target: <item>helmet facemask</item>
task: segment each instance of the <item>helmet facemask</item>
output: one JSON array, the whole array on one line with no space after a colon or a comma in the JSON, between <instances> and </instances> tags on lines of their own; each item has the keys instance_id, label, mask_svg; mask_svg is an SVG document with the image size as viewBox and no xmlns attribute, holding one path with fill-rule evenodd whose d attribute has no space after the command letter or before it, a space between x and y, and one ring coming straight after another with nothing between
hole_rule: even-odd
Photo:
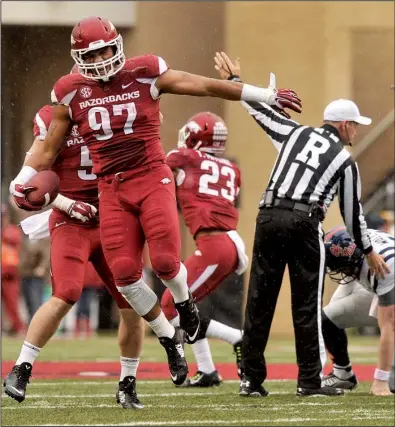
<instances>
[{"instance_id":1,"label":"helmet facemask","mask_svg":"<svg viewBox=\"0 0 395 427\"><path fill-rule=\"evenodd\" d=\"M121 70L125 64L126 58L123 49L123 42L121 34L109 42L104 42L100 40L90 43L89 48L83 49L71 49L71 55L78 67L78 71L85 77L89 79L106 81ZM115 50L114 55L110 58L100 62L90 63L86 63L83 58L86 53L106 47L107 46L111 46Z\"/></svg>"}]
</instances>

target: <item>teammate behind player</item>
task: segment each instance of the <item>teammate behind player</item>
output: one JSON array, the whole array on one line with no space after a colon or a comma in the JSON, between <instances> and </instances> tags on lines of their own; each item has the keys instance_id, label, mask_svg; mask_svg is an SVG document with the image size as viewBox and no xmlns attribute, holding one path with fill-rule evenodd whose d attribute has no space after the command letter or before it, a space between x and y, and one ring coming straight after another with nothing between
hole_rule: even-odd
<instances>
[{"instance_id":1,"label":"teammate behind player","mask_svg":"<svg viewBox=\"0 0 395 427\"><path fill-rule=\"evenodd\" d=\"M347 341L346 328L368 326L377 324L376 320L370 316L378 317L378 324L380 328L380 336L378 362L370 392L375 395L382 396L387 396L391 394L388 382L394 357L394 323L395 301L394 274L394 258L395 254L394 237L387 233L370 229L368 231L374 250L383 256L391 271L384 279L376 277L371 271L365 257L357 247L349 234L344 227L339 226L329 231L325 236L325 241L327 268L331 278L341 284L333 295L329 304L323 309L322 320L322 327L325 344L333 360L333 372L324 378L324 384L328 386L347 389L351 390L357 386L357 379L352 370L347 348ZM375 310L372 301L376 293L378 300L377 315L374 314Z\"/></svg>"},{"instance_id":2,"label":"teammate behind player","mask_svg":"<svg viewBox=\"0 0 395 427\"><path fill-rule=\"evenodd\" d=\"M241 186L241 176L239 168L232 162L223 157L228 131L224 121L216 115L209 112L202 112L191 117L179 133L178 149L167 153L167 163L173 171L177 187L176 195L186 224L195 240L197 250L184 263L188 273L188 287L197 303L213 292L232 273L242 274L246 270L248 263L244 243L236 230L239 216L235 203ZM241 359L241 345L242 335L241 331L208 318L201 318L201 325L198 340L192 347L199 369L186 385L205 387L217 385L222 381L214 365L206 336L224 340L234 346L239 372ZM167 289L162 296L161 304L163 311L172 324L177 325L179 321L171 294Z\"/></svg>"},{"instance_id":3,"label":"teammate behind player","mask_svg":"<svg viewBox=\"0 0 395 427\"><path fill-rule=\"evenodd\" d=\"M283 103L300 112L300 100L290 91L278 94L273 88L266 89L240 83L207 78L171 69L163 59L152 54L126 59L123 50L122 38L110 21L97 17L88 17L76 24L71 34L71 53L81 73L64 76L55 83L51 98L56 105L54 119L48 134L36 155L29 157L9 189L21 207L27 210L32 208L25 197L27 190L23 185L37 172L51 167L72 122L77 125L91 152L95 173L99 178L101 233L104 252L118 289L132 306L148 323L166 350L173 383L180 384L185 380L188 370L182 346L184 337L168 322L161 310L157 297L142 279L141 252L147 240L153 269L172 294L188 343L196 341L200 325L197 309L188 291L186 269L180 261L180 235L172 172L166 164L160 140L159 99L162 94L169 93L179 95L208 96L234 100L264 101L269 104Z\"/></svg>"},{"instance_id":4,"label":"teammate behind player","mask_svg":"<svg viewBox=\"0 0 395 427\"><path fill-rule=\"evenodd\" d=\"M117 289L101 248L99 223L95 216L98 199L97 177L92 172L92 164L87 147L79 133L78 128L75 124L65 139L60 152L52 168L60 178L60 193L52 204L54 208L50 216L49 223L51 242L51 258L52 296L34 315L30 324L19 356L14 367L5 380L5 393L21 403L25 398L26 387L32 373L32 366L41 349L55 333L61 321L78 300L82 292L88 260L91 260L94 267L118 305L121 319L118 334L118 339L121 356L121 376L117 393L117 401L125 408L143 408L137 397L135 387L137 367L138 367L144 332L142 319L130 306ZM34 132L35 140L26 157L34 156L46 135L54 114L54 107L47 105L40 109L34 120Z\"/></svg>"}]
</instances>

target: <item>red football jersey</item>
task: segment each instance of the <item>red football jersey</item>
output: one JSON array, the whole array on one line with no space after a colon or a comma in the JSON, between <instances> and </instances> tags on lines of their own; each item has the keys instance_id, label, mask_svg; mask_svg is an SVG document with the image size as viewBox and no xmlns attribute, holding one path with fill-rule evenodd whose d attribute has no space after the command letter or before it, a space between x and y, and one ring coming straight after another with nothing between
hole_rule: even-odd
<instances>
[{"instance_id":1,"label":"red football jersey","mask_svg":"<svg viewBox=\"0 0 395 427\"><path fill-rule=\"evenodd\" d=\"M55 83L52 93L52 102L68 105L71 119L77 124L81 135L88 145L94 165L93 172L99 176L112 174L137 168L156 162L165 162L165 155L160 143L159 99L160 95L154 84L156 78L167 70L168 66L163 59L154 55L144 55L127 60L123 69L107 82L89 80L78 74L69 74L64 76Z\"/></svg>"},{"instance_id":2,"label":"red football jersey","mask_svg":"<svg viewBox=\"0 0 395 427\"><path fill-rule=\"evenodd\" d=\"M77 125L74 125L70 133L65 139L63 147L57 157L52 169L60 177L60 183L59 192L63 195L72 199L85 202L98 207L98 183L97 176L92 173L92 162L88 148L79 133ZM53 117L54 107L47 104L39 110L34 119L34 124L33 131L36 139L44 140Z\"/></svg>"},{"instance_id":3,"label":"red football jersey","mask_svg":"<svg viewBox=\"0 0 395 427\"><path fill-rule=\"evenodd\" d=\"M227 231L237 229L238 217L238 211L235 207L235 201L240 189L241 181L241 174L239 168L233 163L225 158L215 157L207 153L186 148L169 151L167 158L167 163L172 170L178 170L176 181L177 187L177 199L181 208L186 224L193 236L201 229L217 229Z\"/></svg>"}]
</instances>

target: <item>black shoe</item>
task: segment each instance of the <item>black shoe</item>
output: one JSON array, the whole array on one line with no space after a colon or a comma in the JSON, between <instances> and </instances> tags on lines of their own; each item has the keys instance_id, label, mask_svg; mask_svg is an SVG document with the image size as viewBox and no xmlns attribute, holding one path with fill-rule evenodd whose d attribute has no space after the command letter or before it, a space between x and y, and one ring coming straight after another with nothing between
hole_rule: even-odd
<instances>
[{"instance_id":1,"label":"black shoe","mask_svg":"<svg viewBox=\"0 0 395 427\"><path fill-rule=\"evenodd\" d=\"M346 390L351 390L355 389L358 385L358 381L354 373L350 378L346 379L342 379L338 377L332 372L330 374L324 377L322 382L322 386L326 386L334 388L338 388Z\"/></svg>"},{"instance_id":2,"label":"black shoe","mask_svg":"<svg viewBox=\"0 0 395 427\"><path fill-rule=\"evenodd\" d=\"M140 402L137 396L136 389L136 378L133 376L128 376L123 379L124 380L119 382L118 389L116 393L116 400L117 404L120 404L122 408L127 409L143 409L144 405Z\"/></svg>"},{"instance_id":3,"label":"black shoe","mask_svg":"<svg viewBox=\"0 0 395 427\"><path fill-rule=\"evenodd\" d=\"M15 365L7 376L4 382L5 394L6 394L20 403L25 399L25 394L27 385L31 376L32 369L32 365L30 363L24 362L19 365Z\"/></svg>"},{"instance_id":4,"label":"black shoe","mask_svg":"<svg viewBox=\"0 0 395 427\"><path fill-rule=\"evenodd\" d=\"M265 397L269 395L269 393L261 384L257 385L253 383L249 377L243 376L243 377L240 383L239 396L248 397Z\"/></svg>"},{"instance_id":5,"label":"black shoe","mask_svg":"<svg viewBox=\"0 0 395 427\"><path fill-rule=\"evenodd\" d=\"M209 387L218 386L222 383L222 378L219 374L217 370L209 374L201 372L202 371L197 371L197 372L194 376L189 379L189 387Z\"/></svg>"},{"instance_id":6,"label":"black shoe","mask_svg":"<svg viewBox=\"0 0 395 427\"><path fill-rule=\"evenodd\" d=\"M340 396L344 395L344 390L339 388L335 388L326 386L322 386L322 387L314 389L304 388L298 387L297 389L296 396Z\"/></svg>"},{"instance_id":7,"label":"black shoe","mask_svg":"<svg viewBox=\"0 0 395 427\"><path fill-rule=\"evenodd\" d=\"M186 333L185 341L190 344L197 342L200 326L200 320L198 310L195 304L191 293L189 291L189 296L188 300L180 303L176 303L175 306L179 314L180 318L180 326Z\"/></svg>"},{"instance_id":8,"label":"black shoe","mask_svg":"<svg viewBox=\"0 0 395 427\"><path fill-rule=\"evenodd\" d=\"M188 371L188 366L185 358L184 349L185 332L181 328L175 327L175 334L173 338L163 337L159 338L159 341L166 351L168 359L169 370L173 383L177 385L181 385L187 377Z\"/></svg>"},{"instance_id":9,"label":"black shoe","mask_svg":"<svg viewBox=\"0 0 395 427\"><path fill-rule=\"evenodd\" d=\"M236 358L237 372L240 379L242 378L242 369L241 365L242 355L242 339L233 346L234 351L233 351L236 356Z\"/></svg>"}]
</instances>

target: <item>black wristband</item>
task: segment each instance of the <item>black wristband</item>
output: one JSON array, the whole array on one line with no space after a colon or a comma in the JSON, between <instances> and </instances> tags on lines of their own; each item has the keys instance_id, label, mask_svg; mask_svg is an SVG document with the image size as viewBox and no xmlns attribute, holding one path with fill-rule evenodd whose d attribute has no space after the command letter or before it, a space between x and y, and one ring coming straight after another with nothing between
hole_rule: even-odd
<instances>
[{"instance_id":1,"label":"black wristband","mask_svg":"<svg viewBox=\"0 0 395 427\"><path fill-rule=\"evenodd\" d=\"M232 81L241 82L241 80L239 76L237 75L230 74L227 79L228 80Z\"/></svg>"}]
</instances>

